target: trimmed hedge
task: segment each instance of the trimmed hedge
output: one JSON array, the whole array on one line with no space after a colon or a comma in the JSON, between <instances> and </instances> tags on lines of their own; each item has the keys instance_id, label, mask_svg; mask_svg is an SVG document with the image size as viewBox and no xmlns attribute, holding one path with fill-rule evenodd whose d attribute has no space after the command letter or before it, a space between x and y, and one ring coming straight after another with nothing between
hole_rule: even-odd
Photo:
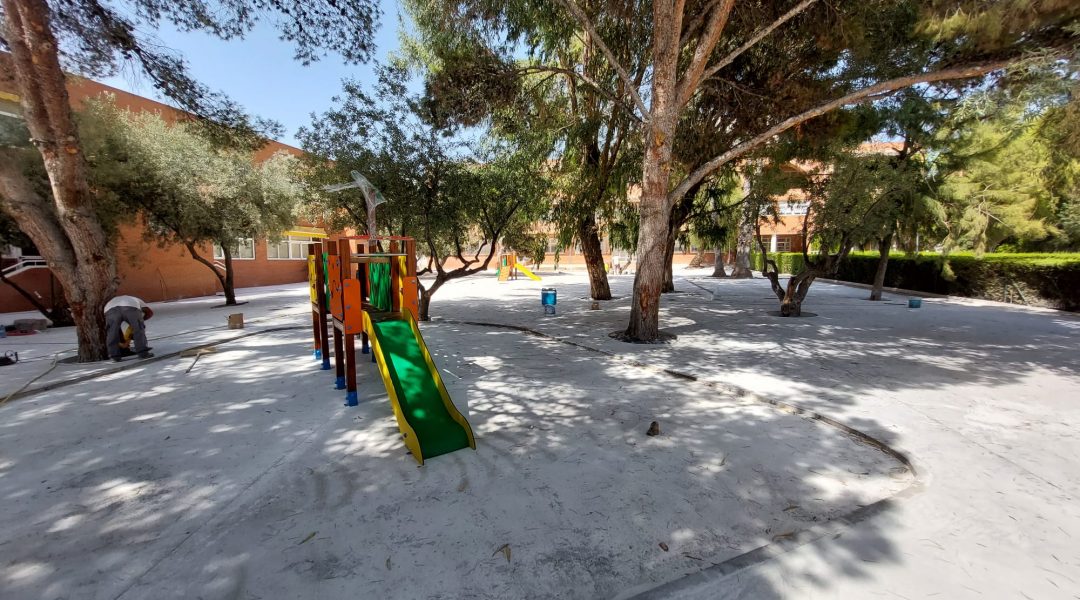
<instances>
[{"instance_id":1,"label":"trimmed hedge","mask_svg":"<svg viewBox=\"0 0 1080 600\"><path fill-rule=\"evenodd\" d=\"M1019 302L1072 311L1080 310L1080 254L988 254L979 260L967 253L950 254L947 258L934 254L908 256L901 253L890 255L884 286L927 292L1003 301ZM836 279L872 285L878 261L878 252L861 252L851 254L840 266ZM802 253L778 253L770 255L783 273L798 273L804 268ZM752 267L760 271L763 262L760 253L752 256Z\"/></svg>"}]
</instances>

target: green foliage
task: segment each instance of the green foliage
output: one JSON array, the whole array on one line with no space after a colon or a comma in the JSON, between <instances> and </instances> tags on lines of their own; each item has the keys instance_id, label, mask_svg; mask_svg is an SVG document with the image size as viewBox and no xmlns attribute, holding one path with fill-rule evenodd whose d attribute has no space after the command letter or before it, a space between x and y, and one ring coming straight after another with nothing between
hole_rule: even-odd
<instances>
[{"instance_id":1,"label":"green foliage","mask_svg":"<svg viewBox=\"0 0 1080 600\"><path fill-rule=\"evenodd\" d=\"M534 264L541 264L546 257L547 247L547 236L541 233L528 233L522 230L517 230L511 232L503 237L503 245L517 253L521 258L526 258Z\"/></svg>"},{"instance_id":2,"label":"green foliage","mask_svg":"<svg viewBox=\"0 0 1080 600\"><path fill-rule=\"evenodd\" d=\"M766 256L770 259L776 262L778 273L794 275L802 272L805 268L804 254L797 252L769 253L764 255L759 252L755 252L751 254L751 268L760 271L764 268L764 261Z\"/></svg>"},{"instance_id":3,"label":"green foliage","mask_svg":"<svg viewBox=\"0 0 1080 600\"><path fill-rule=\"evenodd\" d=\"M1034 124L1025 119L1014 124L1004 120L983 120L972 123L963 129L953 143L952 172L945 176L941 192L950 198L955 215L952 245L973 249L978 255L992 250L1005 240L1013 240L1022 245L1042 241L1058 232L1050 220L1055 212L1057 203L1044 176L1049 168L1050 152L1046 142L1038 135Z\"/></svg>"},{"instance_id":4,"label":"green foliage","mask_svg":"<svg viewBox=\"0 0 1080 600\"><path fill-rule=\"evenodd\" d=\"M687 218L689 229L688 233L695 246L703 248L729 248L735 244L742 200L742 192L739 179L734 172L728 171L717 177L710 179L708 184L692 200L691 211Z\"/></svg>"},{"instance_id":5,"label":"green foliage","mask_svg":"<svg viewBox=\"0 0 1080 600\"><path fill-rule=\"evenodd\" d=\"M948 248L970 248L982 253L1002 247L1030 250L1080 248L1079 231L1075 228L1077 200L1080 195L1080 126L1076 125L1080 110L1077 101L1077 63L1066 61L1032 65L1015 75L1006 87L979 91L964 99L937 136L934 166L944 179L941 198L949 207L950 230L945 242Z\"/></svg>"},{"instance_id":6,"label":"green foliage","mask_svg":"<svg viewBox=\"0 0 1080 600\"><path fill-rule=\"evenodd\" d=\"M985 254L979 259L972 253L953 253L946 256L938 254L922 254L917 256L891 255L884 286L933 293L1001 300L1008 298L1016 302L1020 294L1030 303L1073 311L1080 309L1080 253L1008 253ZM836 279L872 285L879 257L877 252L850 253L840 265ZM780 264L782 273L798 274L803 268L802 253L776 253L769 256ZM760 269L763 257L756 253L752 258L753 268Z\"/></svg>"},{"instance_id":7,"label":"green foliage","mask_svg":"<svg viewBox=\"0 0 1080 600\"><path fill-rule=\"evenodd\" d=\"M430 98L411 98L403 87L404 73L398 68L381 68L374 95L369 95L358 82L348 81L336 105L298 134L309 154L308 169L309 214L336 229L347 227L362 229L366 220L366 207L359 191L323 192L322 185L348 181L351 170L362 172L388 199L377 211L379 232L414 236L418 241L418 252L432 260L422 272L435 272L441 277L463 276L484 269L500 239L522 240L531 225L546 212L549 181L545 174L545 161L550 152L550 143L543 129L506 138L493 134L470 144L431 118ZM450 256L464 266L446 271L443 267Z\"/></svg>"},{"instance_id":8,"label":"green foliage","mask_svg":"<svg viewBox=\"0 0 1080 600\"><path fill-rule=\"evenodd\" d=\"M627 191L641 174L639 124L624 99L609 91L621 87L616 72L587 37L582 39L572 18L558 3L521 2L516 0L467 0L455 1L409 0L405 4L417 27L406 47L413 63L424 67L427 98L446 108L447 124L474 125L486 122L504 135L516 135L525 128L548 130L557 151L546 167L553 176L553 204L548 219L556 225L560 243L568 247L581 233L582 222L595 218L602 225L616 221L626 206ZM632 0L584 7L614 53L626 64L639 65L648 57L648 4Z\"/></svg>"},{"instance_id":9,"label":"green foliage","mask_svg":"<svg viewBox=\"0 0 1080 600\"><path fill-rule=\"evenodd\" d=\"M151 234L163 243L202 244L211 241L227 248L234 248L241 238L267 236L273 239L295 223L296 209L301 197L296 158L280 152L260 165L254 163L252 153L219 147L184 123L168 124L155 113L131 113L117 109L108 98L89 102L80 117L80 126L99 212L109 209L129 215L141 212L147 219Z\"/></svg>"},{"instance_id":10,"label":"green foliage","mask_svg":"<svg viewBox=\"0 0 1080 600\"><path fill-rule=\"evenodd\" d=\"M257 142L260 136L272 136L281 130L275 122L246 116L238 105L222 94L211 90L192 77L183 58L156 39L153 32L170 23L182 31L199 31L223 39L241 38L259 23L269 23L279 32L281 39L293 43L296 59L308 65L330 51L352 63L367 62L374 50L373 39L379 16L377 0L188 0L181 2L164 2L157 0L68 0L51 2L51 25L60 43L65 68L90 77L106 77L126 69L135 69L144 73L156 90L186 110L204 119L202 125L227 138L243 137L247 142Z\"/></svg>"}]
</instances>

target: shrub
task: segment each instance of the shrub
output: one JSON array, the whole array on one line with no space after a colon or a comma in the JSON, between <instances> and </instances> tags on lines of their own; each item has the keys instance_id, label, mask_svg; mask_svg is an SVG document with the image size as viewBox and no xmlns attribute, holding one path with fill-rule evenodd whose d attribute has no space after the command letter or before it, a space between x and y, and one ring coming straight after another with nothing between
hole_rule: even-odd
<instances>
[{"instance_id":1,"label":"shrub","mask_svg":"<svg viewBox=\"0 0 1080 600\"><path fill-rule=\"evenodd\" d=\"M885 279L885 286L926 292L1013 302L1022 301L1029 304L1073 311L1080 310L1080 254L1046 253L987 254L978 259L969 253L954 253L945 257L937 254L891 255ZM878 252L858 252L850 255L840 266L836 279L871 285L877 267ZM772 256L783 273L797 273L804 267L801 253L778 253ZM760 270L763 258L758 254L751 257L754 268Z\"/></svg>"},{"instance_id":2,"label":"shrub","mask_svg":"<svg viewBox=\"0 0 1080 600\"><path fill-rule=\"evenodd\" d=\"M770 253L769 257L776 261L779 272L785 274L796 274L802 271L805 265L804 258L801 252L784 252L782 253ZM751 268L760 271L764 265L763 255L759 253L755 253L751 255Z\"/></svg>"}]
</instances>

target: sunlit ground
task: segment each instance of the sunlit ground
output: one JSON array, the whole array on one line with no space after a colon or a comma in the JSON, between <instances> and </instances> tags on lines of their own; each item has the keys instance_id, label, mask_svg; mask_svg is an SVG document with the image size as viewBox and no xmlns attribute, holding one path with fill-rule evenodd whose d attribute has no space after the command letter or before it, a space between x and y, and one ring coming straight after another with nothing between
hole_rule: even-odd
<instances>
[{"instance_id":1,"label":"sunlit ground","mask_svg":"<svg viewBox=\"0 0 1080 600\"><path fill-rule=\"evenodd\" d=\"M478 447L434 459L419 468L402 445L385 392L370 362L359 363L361 406L346 409L331 377L310 358L308 331L300 330L258 335L219 346L185 374L192 358L172 359L32 396L0 407L0 583L7 598L358 598L596 598L667 581L796 533L893 494L910 484L910 475L895 459L832 428L729 391L641 368L624 360L514 331L436 322L423 329L452 396L474 426ZM644 435L653 420L660 423L661 436Z\"/></svg>"}]
</instances>

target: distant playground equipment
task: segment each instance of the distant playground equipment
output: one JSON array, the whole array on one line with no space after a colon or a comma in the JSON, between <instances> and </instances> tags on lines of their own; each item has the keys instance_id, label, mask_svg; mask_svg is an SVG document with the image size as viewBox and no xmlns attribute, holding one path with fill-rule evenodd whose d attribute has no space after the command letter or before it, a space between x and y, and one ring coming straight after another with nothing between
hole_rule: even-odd
<instances>
[{"instance_id":1,"label":"distant playground equipment","mask_svg":"<svg viewBox=\"0 0 1080 600\"><path fill-rule=\"evenodd\" d=\"M517 261L515 253L505 253L499 255L498 281L503 282L510 280L516 280L518 271L533 280L540 281L541 277L538 276L529 269Z\"/></svg>"},{"instance_id":2,"label":"distant playground equipment","mask_svg":"<svg viewBox=\"0 0 1080 600\"><path fill-rule=\"evenodd\" d=\"M346 405L357 406L355 336L361 335L362 354L371 353L389 396L395 417L407 448L421 465L427 459L467 447L476 448L472 428L452 402L417 325L419 306L416 270L415 240L407 237L355 236L333 241L318 241L309 246L308 264L315 354L325 371L330 369L330 344L327 323L328 315L332 323L336 388L346 390ZM380 241L389 249L384 252L379 249Z\"/></svg>"}]
</instances>

